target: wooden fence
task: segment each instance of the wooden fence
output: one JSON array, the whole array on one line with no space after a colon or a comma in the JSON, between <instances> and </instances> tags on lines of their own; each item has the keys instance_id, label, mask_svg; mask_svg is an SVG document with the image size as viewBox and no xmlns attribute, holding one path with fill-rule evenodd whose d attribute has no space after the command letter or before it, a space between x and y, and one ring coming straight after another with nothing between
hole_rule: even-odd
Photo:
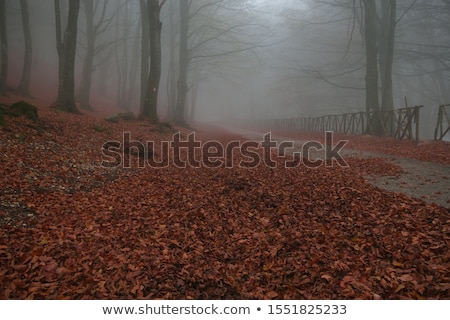
<instances>
[{"instance_id":1,"label":"wooden fence","mask_svg":"<svg viewBox=\"0 0 450 320\"><path fill-rule=\"evenodd\" d=\"M437 140L442 140L446 134L450 131L450 120L449 113L447 108L450 107L450 104L445 104L447 105L443 105L439 106L438 115L438 119L436 128L434 134L434 139Z\"/></svg>"},{"instance_id":2,"label":"wooden fence","mask_svg":"<svg viewBox=\"0 0 450 320\"><path fill-rule=\"evenodd\" d=\"M402 140L404 139L416 142L419 140L419 129L420 109L424 106L416 106L414 107L403 108L390 111L366 112L349 113L337 115L329 115L318 117L306 117L283 119L271 119L266 122L266 126L270 128L303 132L317 132L332 131L339 133L354 135L363 134L372 134L376 132L384 136L390 136ZM375 123L379 128L374 128Z\"/></svg>"}]
</instances>

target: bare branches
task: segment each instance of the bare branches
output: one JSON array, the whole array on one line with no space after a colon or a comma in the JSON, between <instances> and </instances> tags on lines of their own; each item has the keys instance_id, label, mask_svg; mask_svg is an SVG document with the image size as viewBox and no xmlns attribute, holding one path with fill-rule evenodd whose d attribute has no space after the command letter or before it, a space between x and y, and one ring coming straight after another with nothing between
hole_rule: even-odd
<instances>
[{"instance_id":1,"label":"bare branches","mask_svg":"<svg viewBox=\"0 0 450 320\"><path fill-rule=\"evenodd\" d=\"M398 24L403 18L407 13L407 12L411 10L417 2L417 0L413 0L412 2L404 12L399 16L395 22L395 24Z\"/></svg>"},{"instance_id":2,"label":"bare branches","mask_svg":"<svg viewBox=\"0 0 450 320\"><path fill-rule=\"evenodd\" d=\"M366 65L361 65L352 69L339 72L333 72L331 75L330 72L325 72L321 70L301 68L301 72L305 73L328 84L338 88L344 89L361 90L365 90L365 85L364 87L358 86L345 85L341 84L342 81L338 82L331 79L336 78L340 78L345 75L357 73L363 71Z\"/></svg>"},{"instance_id":3,"label":"bare branches","mask_svg":"<svg viewBox=\"0 0 450 320\"><path fill-rule=\"evenodd\" d=\"M347 43L347 47L346 50L344 54L344 58L348 55L353 38L356 22L356 0L353 0L352 20L352 23L350 35L349 39Z\"/></svg>"}]
</instances>

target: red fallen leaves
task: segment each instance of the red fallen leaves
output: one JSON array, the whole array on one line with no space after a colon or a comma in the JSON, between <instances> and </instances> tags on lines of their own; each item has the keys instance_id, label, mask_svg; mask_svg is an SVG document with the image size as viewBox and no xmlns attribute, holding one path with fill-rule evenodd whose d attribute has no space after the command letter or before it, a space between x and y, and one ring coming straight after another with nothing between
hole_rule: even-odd
<instances>
[{"instance_id":1,"label":"red fallen leaves","mask_svg":"<svg viewBox=\"0 0 450 320\"><path fill-rule=\"evenodd\" d=\"M341 140L346 140L349 142L345 145L345 149L363 150L398 156L406 158L432 162L443 164L450 164L450 142L442 141L431 141L419 142L417 145L412 142L390 138L365 135L354 135L334 134L333 139L335 142ZM324 133L300 133L281 131L272 131L273 136L291 137L292 138L306 141L309 140L324 142Z\"/></svg>"},{"instance_id":2,"label":"red fallen leaves","mask_svg":"<svg viewBox=\"0 0 450 320\"><path fill-rule=\"evenodd\" d=\"M45 125L42 135L23 125L25 119L7 121L12 131L0 131L1 168L6 173L0 181L3 192L0 197L0 299L341 299L444 299L450 297L449 210L412 199L401 194L385 192L368 184L363 177L369 174L399 174L399 168L384 159L348 159L350 167L275 169L262 166L254 169L232 168L200 169L180 168L119 170L99 167L100 147L105 140L120 137L121 130L129 131L145 140L168 138L152 133L138 122L114 125L100 123L109 128L111 135L93 130L92 126L100 120L87 116L72 116L43 109L40 113ZM225 142L237 137L227 133L202 132L197 137ZM26 137L22 143L14 136L18 131Z\"/></svg>"}]
</instances>

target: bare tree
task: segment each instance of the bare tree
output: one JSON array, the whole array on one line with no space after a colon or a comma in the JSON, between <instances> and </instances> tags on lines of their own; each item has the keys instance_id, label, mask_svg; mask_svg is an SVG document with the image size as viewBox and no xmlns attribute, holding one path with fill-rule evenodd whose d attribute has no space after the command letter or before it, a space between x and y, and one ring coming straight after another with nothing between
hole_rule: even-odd
<instances>
[{"instance_id":1,"label":"bare tree","mask_svg":"<svg viewBox=\"0 0 450 320\"><path fill-rule=\"evenodd\" d=\"M393 94L392 69L394 60L395 31L397 22L396 12L397 6L396 0L381 0L381 7L378 11L375 1L367 0L363 1L364 18L363 23L366 52L366 107L367 111L375 111L370 119L369 134L380 135L391 135L388 131L391 126L386 125L385 113L380 113L377 111L390 111L394 109ZM379 103L379 96L381 96L381 107ZM381 90L378 90L380 80Z\"/></svg>"},{"instance_id":2,"label":"bare tree","mask_svg":"<svg viewBox=\"0 0 450 320\"><path fill-rule=\"evenodd\" d=\"M267 41L272 35L269 29L261 24L253 23L248 16L239 16L247 11L246 2L230 0L213 0L193 2L184 0L179 0L180 15L179 30L179 56L177 90L177 98L173 116L171 116L176 124L186 126L186 100L189 90L195 87L193 78L189 79L189 72L200 65L205 69L209 66L222 64L224 58L243 53L254 53L255 49L274 45ZM248 21L243 22L238 17Z\"/></svg>"},{"instance_id":3,"label":"bare tree","mask_svg":"<svg viewBox=\"0 0 450 320\"><path fill-rule=\"evenodd\" d=\"M444 104L450 101L450 93L448 89L450 78L449 74L450 66L450 52L447 44L450 38L448 32L450 25L450 7L449 3L441 0L434 0L430 1L420 0L412 11L410 15L405 18L406 22L400 30L402 37L398 42L398 58L399 64L394 73L400 81L396 85L404 90L410 91L410 96L416 99L421 99L421 104ZM419 91L414 88L419 85L422 90Z\"/></svg>"},{"instance_id":4,"label":"bare tree","mask_svg":"<svg viewBox=\"0 0 450 320\"><path fill-rule=\"evenodd\" d=\"M379 111L378 81L378 62L376 16L376 5L375 1L369 0L364 0L364 31L366 55L366 74L365 78L366 86L366 111Z\"/></svg>"},{"instance_id":5,"label":"bare tree","mask_svg":"<svg viewBox=\"0 0 450 320\"><path fill-rule=\"evenodd\" d=\"M175 116L174 120L176 124L186 126L185 115L185 107L186 97L188 89L187 84L188 60L188 43L189 21L189 6L188 1L184 0L180 0L180 26L179 33L180 31L179 50L179 76L177 86L177 98L175 112Z\"/></svg>"},{"instance_id":6,"label":"bare tree","mask_svg":"<svg viewBox=\"0 0 450 320\"><path fill-rule=\"evenodd\" d=\"M340 12L348 12L348 15L334 17L331 21L316 21L315 24L325 24L347 22L349 26L349 39L345 49L344 57L347 57L353 48L351 44L354 40L354 34L355 26L360 23L365 51L365 57L361 61L365 70L365 99L366 111L373 112L370 125L371 134L378 135L389 135L386 129L390 126L383 126L384 120L381 111L389 111L394 109L393 79L392 81L394 57L396 27L402 16L397 19L397 0L362 0L358 2L353 0L344 0L333 2L323 2L321 5L337 8ZM325 72L317 70L305 70L308 74L313 75L325 82L339 88L357 89L355 87L342 85L332 79L362 70L359 66L344 69L342 61L332 72Z\"/></svg>"},{"instance_id":7,"label":"bare tree","mask_svg":"<svg viewBox=\"0 0 450 320\"><path fill-rule=\"evenodd\" d=\"M56 105L61 110L73 113L77 113L79 112L76 105L74 92L75 80L75 76L74 72L75 66L75 60L77 40L77 28L78 16L80 4L80 0L69 0L69 8L67 24L64 34L64 38L61 37L62 31L61 21L60 2L59 0L55 0L56 37L57 48L59 59L59 80L58 95Z\"/></svg>"},{"instance_id":8,"label":"bare tree","mask_svg":"<svg viewBox=\"0 0 450 320\"><path fill-rule=\"evenodd\" d=\"M145 6L140 7L148 10L148 28L150 60L150 66L147 81L145 95L140 116L147 118L151 121L155 122L159 121L157 113L157 106L161 73L161 37L162 23L160 19L160 13L162 7L166 1L152 0L148 0ZM142 44L143 48L147 44L146 39ZM142 25L145 27L144 22Z\"/></svg>"},{"instance_id":9,"label":"bare tree","mask_svg":"<svg viewBox=\"0 0 450 320\"><path fill-rule=\"evenodd\" d=\"M21 12L22 22L24 37L25 46L24 61L21 78L17 91L20 94L24 96L28 96L30 95L29 91L32 62L32 43L30 27L30 22L28 4L28 0L20 0Z\"/></svg>"},{"instance_id":10,"label":"bare tree","mask_svg":"<svg viewBox=\"0 0 450 320\"><path fill-rule=\"evenodd\" d=\"M8 70L8 43L7 39L6 18L6 11L5 0L0 0L0 26L1 48L1 58L0 89L0 95L5 95L6 91Z\"/></svg>"},{"instance_id":11,"label":"bare tree","mask_svg":"<svg viewBox=\"0 0 450 320\"><path fill-rule=\"evenodd\" d=\"M150 47L150 41L149 18L147 0L140 0L141 26L142 26L141 37L141 59L140 82L140 105L139 103L140 113L143 113L144 98L145 100L149 68Z\"/></svg>"},{"instance_id":12,"label":"bare tree","mask_svg":"<svg viewBox=\"0 0 450 320\"><path fill-rule=\"evenodd\" d=\"M170 1L168 10L169 28L169 33L168 37L169 39L168 48L169 52L168 56L169 56L167 72L167 81L166 85L167 95L167 101L168 105L167 116L168 120L171 120L171 118L175 113L175 105L177 97L177 87L176 89L177 81L177 73L176 52L177 46L176 41L178 36L179 26L177 25L178 21L177 17L178 17L177 5L177 1Z\"/></svg>"},{"instance_id":13,"label":"bare tree","mask_svg":"<svg viewBox=\"0 0 450 320\"><path fill-rule=\"evenodd\" d=\"M80 104L80 108L83 109L92 110L89 101L92 77L93 66L95 53L95 45L96 29L98 29L99 25L95 26L94 23L94 16L95 12L94 7L94 2L89 0L82 0L82 3L86 17L86 50L83 65L80 84L78 90L77 95L77 99ZM106 0L103 4L103 8L101 18L103 20L106 9ZM99 2L96 2L96 8Z\"/></svg>"},{"instance_id":14,"label":"bare tree","mask_svg":"<svg viewBox=\"0 0 450 320\"><path fill-rule=\"evenodd\" d=\"M392 71L394 59L395 36L397 20L396 22L397 0L381 0L381 12L379 22L379 35L378 39L379 55L379 59L382 100L381 103L381 110L386 111L393 110L394 108L393 94Z\"/></svg>"},{"instance_id":15,"label":"bare tree","mask_svg":"<svg viewBox=\"0 0 450 320\"><path fill-rule=\"evenodd\" d=\"M117 6L109 15L107 8L108 1L104 0L100 1L82 0L81 4L86 17L86 37L85 52L81 77L76 97L82 109L92 110L92 106L90 104L90 96L92 79L92 75L96 68L105 62L110 56L112 47L119 39L99 41L99 37L108 30L122 6ZM99 58L103 55L102 59Z\"/></svg>"},{"instance_id":16,"label":"bare tree","mask_svg":"<svg viewBox=\"0 0 450 320\"><path fill-rule=\"evenodd\" d=\"M139 48L141 39L137 36L142 29L141 22L140 18L137 24L136 22L134 36L131 37L133 41L131 55L131 60L128 77L129 88L125 96L127 101L131 101L134 103L138 102L135 96L138 91L139 93L136 83L138 81L139 61Z\"/></svg>"},{"instance_id":17,"label":"bare tree","mask_svg":"<svg viewBox=\"0 0 450 320\"><path fill-rule=\"evenodd\" d=\"M138 78L139 60L139 32L141 29L141 19L139 16L139 9L133 1L128 0L122 3L120 13L117 17L114 25L115 29L114 52L117 74L117 106L122 109L129 110L135 103L139 103L137 96L138 89L135 84Z\"/></svg>"}]
</instances>

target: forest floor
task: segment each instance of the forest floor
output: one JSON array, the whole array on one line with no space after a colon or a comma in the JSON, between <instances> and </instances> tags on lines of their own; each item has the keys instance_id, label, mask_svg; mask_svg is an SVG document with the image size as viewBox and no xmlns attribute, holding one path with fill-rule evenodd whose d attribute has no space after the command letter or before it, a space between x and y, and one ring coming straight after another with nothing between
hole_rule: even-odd
<instances>
[{"instance_id":1,"label":"forest floor","mask_svg":"<svg viewBox=\"0 0 450 320\"><path fill-rule=\"evenodd\" d=\"M417 145L406 141L398 141L393 139L364 136L354 137L340 134L334 136L334 147L339 140L348 141L340 152L344 159L349 157L364 158L383 158L401 168L402 172L394 175L367 175L369 182L378 187L390 191L403 193L414 198L419 198L428 203L433 203L450 208L450 142L421 142ZM271 132L273 140L278 144L292 140L293 148L287 150L290 154L302 151L302 146L310 141L317 141L324 145L325 134L302 134L287 132L276 132ZM266 132L239 128L227 128L230 130L248 139L261 142ZM326 155L324 150L312 150L310 156L312 161L319 159L325 159Z\"/></svg>"},{"instance_id":2,"label":"forest floor","mask_svg":"<svg viewBox=\"0 0 450 320\"><path fill-rule=\"evenodd\" d=\"M123 153L122 166L102 165L102 161L115 159L112 153L105 153L105 142L123 141L125 132L129 132L133 141L160 143L173 140L177 131L184 142L192 130L147 124L143 121L124 121L109 123L93 113L67 114L39 105L39 124L23 118L6 118L6 125L0 128L0 299L379 299L450 299L450 220L448 204L449 186L450 144L442 141L417 145L383 138L334 136L334 140L349 139L345 149L353 155L344 158L348 165L285 168L286 162L295 158L273 154L274 167L261 163L253 168L239 166L250 158L235 151L229 161L213 168L214 161L204 155L181 152L181 161L194 158L204 165L198 168L173 166L175 155L154 148L154 160L170 159L168 167L139 166L141 153L131 150ZM243 133L203 126L196 131L195 138L203 143L214 140L226 146L230 141L245 142L252 138ZM323 135L294 135L275 131L272 136L293 139L298 143L311 140L323 141ZM422 183L434 185L427 191L409 191ZM430 173L415 182L407 177L422 174L427 169ZM394 181L401 181L394 191L387 190ZM255 153L264 158L262 149L251 149ZM1 102L9 104L15 97ZM402 161L410 162L406 168Z\"/></svg>"}]
</instances>

